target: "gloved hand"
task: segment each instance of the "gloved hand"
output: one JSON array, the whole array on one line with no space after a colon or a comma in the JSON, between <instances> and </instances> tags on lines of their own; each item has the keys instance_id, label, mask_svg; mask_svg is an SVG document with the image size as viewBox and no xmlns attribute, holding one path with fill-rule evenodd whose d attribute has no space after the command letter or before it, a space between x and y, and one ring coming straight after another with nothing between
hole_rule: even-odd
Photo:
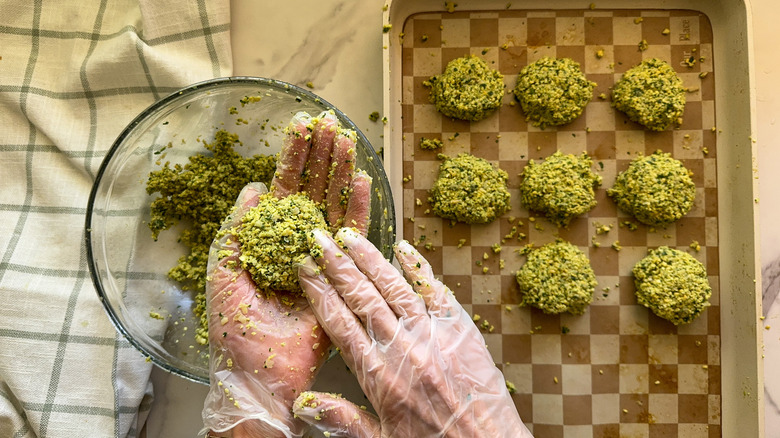
<instances>
[{"instance_id":1,"label":"gloved hand","mask_svg":"<svg viewBox=\"0 0 780 438\"><path fill-rule=\"evenodd\" d=\"M406 279L389 263L373 245L353 229L341 229L334 238L319 230L313 231L314 247L323 254L315 261L309 257L299 271L300 282L322 327L341 352L345 362L355 374L364 392L378 414L378 419L351 403L332 394L305 392L295 401L293 410L298 417L333 436L360 437L532 437L521 420L506 388L504 376L495 366L479 330L448 288L435 278L429 264L409 243L402 241L393 249Z\"/></svg>"},{"instance_id":2,"label":"gloved hand","mask_svg":"<svg viewBox=\"0 0 780 438\"><path fill-rule=\"evenodd\" d=\"M305 297L283 292L271 295L258 290L249 273L242 269L238 260L241 250L236 238L228 232L212 244L208 262L207 309L209 317L210 387L203 410L204 431L210 430L210 436L229 437L300 437L308 428L307 424L295 418L291 411L293 400L312 385L316 373L327 356L331 342L320 328ZM294 116L288 129L270 191L279 198L305 190L315 202L325 201L327 219L335 226L346 221L357 224L365 233L367 227L371 179L364 173L354 171L355 155L354 137L339 130L337 121L333 113L324 113L313 119L303 112ZM236 203L236 209L222 226L222 230L229 230L241 224L241 218L258 203L258 196L267 191L262 183L251 183L243 189Z\"/></svg>"}]
</instances>

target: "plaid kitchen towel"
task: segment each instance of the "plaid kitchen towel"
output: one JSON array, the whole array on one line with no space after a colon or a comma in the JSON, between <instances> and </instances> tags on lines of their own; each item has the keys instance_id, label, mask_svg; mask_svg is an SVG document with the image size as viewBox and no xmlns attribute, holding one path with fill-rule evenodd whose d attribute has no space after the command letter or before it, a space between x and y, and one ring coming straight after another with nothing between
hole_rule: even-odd
<instances>
[{"instance_id":1,"label":"plaid kitchen towel","mask_svg":"<svg viewBox=\"0 0 780 438\"><path fill-rule=\"evenodd\" d=\"M113 140L131 119L154 101L191 83L232 73L229 25L229 0L58 0L0 0L0 223L0 437L137 437L151 401L150 364L112 327L95 292L85 257L84 224L88 195L99 166Z\"/></svg>"}]
</instances>

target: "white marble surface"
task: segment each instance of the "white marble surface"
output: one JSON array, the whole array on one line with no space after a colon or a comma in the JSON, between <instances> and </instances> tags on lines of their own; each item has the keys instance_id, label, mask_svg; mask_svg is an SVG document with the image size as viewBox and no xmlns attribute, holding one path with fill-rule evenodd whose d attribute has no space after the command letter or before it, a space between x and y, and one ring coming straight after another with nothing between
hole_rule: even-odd
<instances>
[{"instance_id":1,"label":"white marble surface","mask_svg":"<svg viewBox=\"0 0 780 438\"><path fill-rule=\"evenodd\" d=\"M345 112L378 148L382 143L382 124L368 120L367 114L382 109L381 18L382 0L300 0L293 2L273 2L273 9L268 3L248 0L232 0L235 75L251 75L271 77L300 85L312 82L314 92ZM752 10L753 28L759 179L761 255L763 269L764 307L765 320L759 323L764 327L766 399L766 437L780 437L780 373L776 372L780 362L780 238L780 197L775 189L780 186L780 123L780 58L776 55L780 18L780 11L775 0L747 0ZM201 426L200 412L207 387L155 370L153 376L156 397L147 424L147 437L195 437ZM340 361L333 361L322 371L328 375L321 382L348 382L347 397L360 397L359 389Z\"/></svg>"},{"instance_id":2,"label":"white marble surface","mask_svg":"<svg viewBox=\"0 0 780 438\"><path fill-rule=\"evenodd\" d=\"M780 11L775 0L752 0L754 51L754 69L756 89L756 104L759 178L759 228L761 243L763 302L763 312L765 320L760 323L764 328L765 426L766 436L772 438L780 436L780 365L780 250L780 227L777 222L780 217L780 196L776 189L780 184L780 126L777 122L780 115L780 59L776 55L776 44L780 31L777 26L780 21Z\"/></svg>"}]
</instances>

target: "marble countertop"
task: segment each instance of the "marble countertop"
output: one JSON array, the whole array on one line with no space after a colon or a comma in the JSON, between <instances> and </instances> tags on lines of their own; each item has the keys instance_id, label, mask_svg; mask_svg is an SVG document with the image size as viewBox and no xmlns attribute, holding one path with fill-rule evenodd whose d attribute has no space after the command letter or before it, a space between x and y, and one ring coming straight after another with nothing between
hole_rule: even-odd
<instances>
[{"instance_id":1,"label":"marble countertop","mask_svg":"<svg viewBox=\"0 0 780 438\"><path fill-rule=\"evenodd\" d=\"M314 86L313 91L346 113L375 145L382 145L382 123L369 121L367 115L382 110L382 55L381 51L382 1L334 0L325 4L315 0L275 3L273 8L262 8L263 2L232 0L234 74L270 77L301 85L311 82ZM774 370L780 362L780 228L774 224L780 214L780 199L773 190L780 185L780 173L774 170L780 161L780 126L777 122L780 115L780 57L775 56L780 12L774 0L745 0L752 11L756 108L759 181L759 201L763 294L765 371ZM200 414L207 388L154 368L152 375L155 388L155 399L146 426L147 438L196 436L202 424ZM780 430L780 374L767 372L765 376L766 432ZM347 373L342 363L333 360L322 372L334 378L318 379L324 382L341 380L339 376ZM349 388L337 388L349 398L363 396L355 383Z\"/></svg>"}]
</instances>

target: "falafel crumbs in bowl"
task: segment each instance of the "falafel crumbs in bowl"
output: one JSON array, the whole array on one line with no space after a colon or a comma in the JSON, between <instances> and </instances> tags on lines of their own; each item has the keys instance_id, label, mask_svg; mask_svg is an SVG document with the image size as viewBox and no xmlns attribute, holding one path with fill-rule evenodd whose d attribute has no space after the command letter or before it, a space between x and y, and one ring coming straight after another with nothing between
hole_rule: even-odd
<instances>
[{"instance_id":1,"label":"falafel crumbs in bowl","mask_svg":"<svg viewBox=\"0 0 780 438\"><path fill-rule=\"evenodd\" d=\"M268 185L276 169L276 159L292 119L303 114L311 117L311 124L325 117L336 119L339 129L349 133L355 144L355 171L365 172L372 181L368 238L389 260L395 238L395 216L392 195L381 160L364 135L348 117L325 100L305 89L277 80L253 77L228 77L196 83L164 97L139 114L119 135L105 157L96 177L88 202L85 226L88 264L96 291L116 329L137 349L159 367L195 382L208 384L208 343L204 325L206 269L209 247L242 188L249 182L262 182Z\"/></svg>"}]
</instances>

